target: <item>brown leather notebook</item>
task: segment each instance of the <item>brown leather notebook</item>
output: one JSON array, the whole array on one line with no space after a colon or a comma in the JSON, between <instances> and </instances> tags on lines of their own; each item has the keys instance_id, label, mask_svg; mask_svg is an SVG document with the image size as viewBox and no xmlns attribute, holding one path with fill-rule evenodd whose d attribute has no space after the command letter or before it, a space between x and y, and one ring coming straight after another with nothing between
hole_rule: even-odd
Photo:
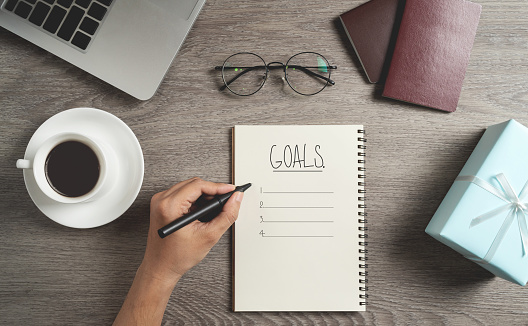
<instances>
[{"instance_id":1,"label":"brown leather notebook","mask_svg":"<svg viewBox=\"0 0 528 326\"><path fill-rule=\"evenodd\" d=\"M399 22L398 9L399 0L371 0L341 15L340 18L349 39L361 63L369 81L374 84L383 79L390 61L390 54L394 45L394 40L397 33L397 26L396 22Z\"/></svg>"},{"instance_id":2,"label":"brown leather notebook","mask_svg":"<svg viewBox=\"0 0 528 326\"><path fill-rule=\"evenodd\" d=\"M392 98L450 112L456 110L464 78L475 36L481 11L481 5L464 0L407 0L385 86L383 96Z\"/></svg>"}]
</instances>

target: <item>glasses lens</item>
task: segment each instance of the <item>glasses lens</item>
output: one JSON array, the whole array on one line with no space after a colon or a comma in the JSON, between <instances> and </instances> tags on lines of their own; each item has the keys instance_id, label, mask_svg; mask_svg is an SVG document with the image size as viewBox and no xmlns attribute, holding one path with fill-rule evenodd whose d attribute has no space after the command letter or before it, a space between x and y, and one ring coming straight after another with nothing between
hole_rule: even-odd
<instances>
[{"instance_id":1,"label":"glasses lens","mask_svg":"<svg viewBox=\"0 0 528 326\"><path fill-rule=\"evenodd\" d=\"M230 56L225 62L222 71L224 81L227 87L234 93L238 95L250 95L258 91L264 84L267 75L265 61L255 54L249 53L241 53Z\"/></svg>"},{"instance_id":2,"label":"glasses lens","mask_svg":"<svg viewBox=\"0 0 528 326\"><path fill-rule=\"evenodd\" d=\"M330 76L329 62L324 57L316 53L301 53L294 56L286 63L286 79L291 87L297 92L306 95L312 95L317 93L324 89L328 83Z\"/></svg>"}]
</instances>

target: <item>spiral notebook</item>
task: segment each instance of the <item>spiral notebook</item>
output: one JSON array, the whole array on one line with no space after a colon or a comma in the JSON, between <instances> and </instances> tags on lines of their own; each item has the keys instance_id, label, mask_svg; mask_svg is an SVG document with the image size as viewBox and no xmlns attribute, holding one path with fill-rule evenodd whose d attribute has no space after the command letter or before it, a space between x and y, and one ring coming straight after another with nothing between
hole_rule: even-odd
<instances>
[{"instance_id":1,"label":"spiral notebook","mask_svg":"<svg viewBox=\"0 0 528 326\"><path fill-rule=\"evenodd\" d=\"M364 311L366 303L366 269L364 193L365 163L364 128L360 125L313 125L309 126L235 126L233 132L234 184L252 183L252 187L246 191L238 219L233 227L233 311Z\"/></svg>"}]
</instances>

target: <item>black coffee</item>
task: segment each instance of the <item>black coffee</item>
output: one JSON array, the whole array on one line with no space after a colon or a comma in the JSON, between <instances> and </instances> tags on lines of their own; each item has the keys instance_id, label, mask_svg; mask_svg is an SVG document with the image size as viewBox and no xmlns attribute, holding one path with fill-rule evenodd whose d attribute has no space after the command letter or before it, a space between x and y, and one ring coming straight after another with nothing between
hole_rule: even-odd
<instances>
[{"instance_id":1,"label":"black coffee","mask_svg":"<svg viewBox=\"0 0 528 326\"><path fill-rule=\"evenodd\" d=\"M45 165L45 171L48 182L53 189L63 196L72 197L78 197L86 194L94 188L99 178L100 171L100 167L98 159L95 153L89 146L77 141L66 141L54 147L47 157Z\"/></svg>"}]
</instances>

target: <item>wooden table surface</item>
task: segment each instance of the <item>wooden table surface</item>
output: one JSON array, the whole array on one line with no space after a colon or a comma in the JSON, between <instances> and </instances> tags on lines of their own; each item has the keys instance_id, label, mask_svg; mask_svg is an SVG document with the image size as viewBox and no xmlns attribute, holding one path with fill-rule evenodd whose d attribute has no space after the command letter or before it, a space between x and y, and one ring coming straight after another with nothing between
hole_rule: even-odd
<instances>
[{"instance_id":1,"label":"wooden table surface","mask_svg":"<svg viewBox=\"0 0 528 326\"><path fill-rule=\"evenodd\" d=\"M143 255L147 234L150 196L176 183L194 176L221 182L231 181L231 149L230 128L237 124L364 124L367 132L367 199L369 219L369 304L367 312L359 313L234 313L231 309L231 235L226 233L203 262L186 274L176 287L167 308L163 324L239 325L528 325L528 298L524 288L495 277L424 233L424 229L487 126L513 118L528 126L528 3L524 0L480 0L483 9L457 112L449 114L380 97L381 87L369 84L336 17L364 1L292 1L208 0L156 95L149 101L139 101L3 29L0 33L0 170L0 325L111 325L125 297ZM50 220L33 204L25 188L21 170L15 169L15 159L22 158L31 135L46 119L68 108L93 107L111 112L128 124L137 136L144 152L145 176L141 192L129 210L113 223L90 230L69 229ZM262 90L247 99L217 90L222 78L212 68L239 50L258 53L267 61L285 61L293 54L304 51L322 52L338 69L333 76L337 84L310 98L294 94L275 71Z\"/></svg>"}]
</instances>

